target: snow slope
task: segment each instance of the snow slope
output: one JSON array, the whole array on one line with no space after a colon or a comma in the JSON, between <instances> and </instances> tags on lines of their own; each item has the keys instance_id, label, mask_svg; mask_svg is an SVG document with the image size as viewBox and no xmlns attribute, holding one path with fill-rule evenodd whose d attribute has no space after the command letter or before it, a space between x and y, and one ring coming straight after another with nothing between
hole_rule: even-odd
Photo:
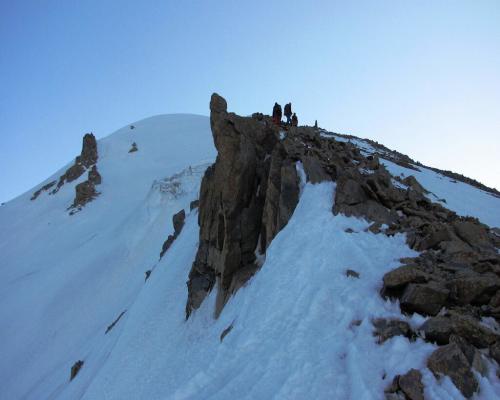
<instances>
[{"instance_id":1,"label":"snow slope","mask_svg":"<svg viewBox=\"0 0 500 400\"><path fill-rule=\"evenodd\" d=\"M183 208L189 211L189 202L197 198L200 180L208 162L213 162L215 155L208 118L194 115L167 115L150 118L134 123L135 129L125 127L98 142L98 169L102 176L102 184L96 187L102 194L77 214L70 216L66 210L74 198L74 187L80 180L63 186L55 196L44 191L36 201L29 201L32 191L0 207L0 317L3 322L0 331L0 398L7 399L75 398L66 396L70 368L76 360L94 356L103 360L114 343L110 334L104 336L105 329L123 310L128 309L144 285L144 273L155 266L164 240L173 230L171 219L173 214ZM180 187L160 180L179 173ZM128 154L132 141L137 143L139 151ZM82 394L85 383L75 381L76 385ZM66 167L47 180L51 181L65 171ZM93 379L90 375L82 374L81 381Z\"/></svg>"},{"instance_id":2,"label":"snow slope","mask_svg":"<svg viewBox=\"0 0 500 400\"><path fill-rule=\"evenodd\" d=\"M400 315L398 303L383 300L379 295L383 274L399 265L399 258L416 254L405 245L404 235L389 237L366 231L368 222L331 213L335 187L334 183L304 184L300 201L289 223L271 243L262 269L230 300L217 321L213 317L215 291L191 317L185 322L186 280L198 246L197 210L189 212L189 202L197 198L202 173L215 157L208 117L189 115L171 115L148 118L121 129L98 142L99 157L98 168L102 176L101 195L72 217L66 210L73 200L75 182L65 185L55 196L43 192L36 201L30 201L32 190L0 208L0 321L0 399L8 399L285 399L384 399L383 390L395 374L405 372L410 368L421 368L428 397L434 399L463 398L447 378L439 383L425 367L425 360L435 347L420 340L413 342L398 336L379 346L372 334L371 318L398 317L417 327L424 319L417 315L410 318ZM457 192L430 187L436 178L431 176L425 187L454 205L492 225L499 225L500 199L486 197L476 188L462 190L469 202L453 202L452 197L462 193L461 185L453 184ZM173 231L171 216L184 207L187 213L186 223L179 237L161 260L157 261L163 241ZM500 397L500 382L491 367L489 379L480 378L482 399ZM79 359L85 362L75 380L69 382L70 367ZM347 268L357 271L361 278L346 277ZM128 154L132 141L137 143L139 152ZM123 316L107 334L106 329L124 311ZM407 172L390 165L386 165L398 174ZM152 269L151 277L144 282L144 272ZM222 331L232 325L230 332L221 340ZM56 179L65 168L46 181Z\"/></svg>"}]
</instances>

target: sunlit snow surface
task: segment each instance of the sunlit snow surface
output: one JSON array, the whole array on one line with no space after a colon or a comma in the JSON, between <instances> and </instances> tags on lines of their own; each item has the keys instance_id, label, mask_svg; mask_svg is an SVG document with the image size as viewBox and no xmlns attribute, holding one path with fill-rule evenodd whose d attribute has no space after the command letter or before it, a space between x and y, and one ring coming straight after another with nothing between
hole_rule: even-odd
<instances>
[{"instance_id":1,"label":"sunlit snow surface","mask_svg":"<svg viewBox=\"0 0 500 400\"><path fill-rule=\"evenodd\" d=\"M103 193L79 213L70 217L65 209L73 202L75 182L65 185L54 197L44 193L35 202L30 202L31 191L0 208L0 399L7 399L274 399L384 399L383 391L394 375L416 367L422 371L428 399L463 398L447 378L438 383L425 367L425 360L435 347L420 340L412 343L399 336L377 346L370 321L375 317L402 317L397 303L385 302L379 295L383 274L399 265L398 259L416 254L406 246L403 235L392 237L365 232L366 221L331 214L335 184L305 185L301 191L301 199L288 225L273 240L262 268L248 284L229 301L218 320L213 319L215 291L191 317L185 322L186 282L198 245L197 211L189 212L189 202L197 197L203 170L216 158L208 118L188 115L158 116L134 123L135 129L126 127L99 142L99 169L104 181L97 189ZM163 242L172 231L171 216L183 207L188 213L184 230L159 263L158 257ZM481 378L481 399L500 397L500 384L491 365L489 380ZM69 383L70 367L80 358L85 364L76 378ZM107 335L106 329L124 309L126 313ZM424 319L416 315L407 321L416 328ZM348 268L360 272L360 279L345 276ZM234 327L221 342L220 335L232 323ZM139 152L128 154L132 141L137 143ZM144 282L144 271L153 270L148 282ZM66 167L49 179L56 179Z\"/></svg>"}]
</instances>

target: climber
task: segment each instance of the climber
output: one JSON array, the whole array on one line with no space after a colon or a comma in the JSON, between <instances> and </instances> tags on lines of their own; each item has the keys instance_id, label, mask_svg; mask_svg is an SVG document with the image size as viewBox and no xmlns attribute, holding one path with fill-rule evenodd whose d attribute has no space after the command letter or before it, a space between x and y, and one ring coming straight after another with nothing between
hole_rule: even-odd
<instances>
[{"instance_id":1,"label":"climber","mask_svg":"<svg viewBox=\"0 0 500 400\"><path fill-rule=\"evenodd\" d=\"M282 116L282 110L281 105L279 105L276 101L275 104L273 108L273 113L272 115L273 121L276 125L280 125Z\"/></svg>"},{"instance_id":2,"label":"climber","mask_svg":"<svg viewBox=\"0 0 500 400\"><path fill-rule=\"evenodd\" d=\"M291 123L292 110L291 109L291 103L287 103L284 107L284 116L286 117L287 121L286 120L286 125L290 125Z\"/></svg>"},{"instance_id":3,"label":"climber","mask_svg":"<svg viewBox=\"0 0 500 400\"><path fill-rule=\"evenodd\" d=\"M298 126L298 119L296 115L296 113L293 113L291 120L291 125L295 127Z\"/></svg>"}]
</instances>

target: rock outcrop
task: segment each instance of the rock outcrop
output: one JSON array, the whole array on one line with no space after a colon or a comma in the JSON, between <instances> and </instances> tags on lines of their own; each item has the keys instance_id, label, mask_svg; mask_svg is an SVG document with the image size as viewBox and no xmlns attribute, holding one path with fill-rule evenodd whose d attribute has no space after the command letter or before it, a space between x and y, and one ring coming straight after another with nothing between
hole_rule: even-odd
<instances>
[{"instance_id":1,"label":"rock outcrop","mask_svg":"<svg viewBox=\"0 0 500 400\"><path fill-rule=\"evenodd\" d=\"M75 162L70 168L68 168L64 174L60 176L56 188L50 193L54 194L67 182L71 182L77 179L89 168L96 164L98 159L97 142L95 137L92 133L88 133L83 136L82 150L80 155L76 157Z\"/></svg>"},{"instance_id":2,"label":"rock outcrop","mask_svg":"<svg viewBox=\"0 0 500 400\"><path fill-rule=\"evenodd\" d=\"M44 191L47 191L56 184L57 181L54 180L44 185L39 189L35 191L30 199L31 201L36 200L40 194Z\"/></svg>"},{"instance_id":3,"label":"rock outcrop","mask_svg":"<svg viewBox=\"0 0 500 400\"><path fill-rule=\"evenodd\" d=\"M92 133L88 133L83 136L82 150L80 155L76 157L74 164L69 168L59 178L56 185L56 181L49 182L33 193L31 200L36 200L43 191L47 191L55 185L56 187L49 194L56 194L65 183L74 181L79 178L88 170L88 176L86 180L75 186L75 199L68 209L71 215L82 209L83 206L99 195L95 187L100 184L102 179L97 169L97 162L98 158L97 143L95 137Z\"/></svg>"},{"instance_id":4,"label":"rock outcrop","mask_svg":"<svg viewBox=\"0 0 500 400\"><path fill-rule=\"evenodd\" d=\"M138 150L138 148L136 142L133 142L131 146L131 147L128 152L130 153L137 152Z\"/></svg>"},{"instance_id":5,"label":"rock outcrop","mask_svg":"<svg viewBox=\"0 0 500 400\"><path fill-rule=\"evenodd\" d=\"M162 249L160 253L160 260L166 252L171 246L175 240L181 232L184 225L186 215L184 209L183 209L178 212L172 217L172 221L174 229L174 233L168 236L167 240L163 244Z\"/></svg>"},{"instance_id":6,"label":"rock outcrop","mask_svg":"<svg viewBox=\"0 0 500 400\"><path fill-rule=\"evenodd\" d=\"M284 142L280 142L279 129L272 123L271 118L256 113L251 117L241 117L227 111L227 102L215 93L210 102L210 120L214 141L218 154L215 164L207 169L201 184L199 203L200 240L196 259L189 274L186 316L199 307L204 298L217 285L217 298L216 315L220 312L229 296L245 283L259 267L256 253L264 254L271 240L287 223L297 204L299 195L299 181L295 165L297 158Z\"/></svg>"},{"instance_id":7,"label":"rock outcrop","mask_svg":"<svg viewBox=\"0 0 500 400\"><path fill-rule=\"evenodd\" d=\"M429 368L437 375L447 374L466 397L478 388L470 369L482 369L478 349L489 349L490 356L500 358L500 337L480 321L484 316L500 319L500 258L496 249L500 247L500 235L474 218L459 216L442 205L429 200L429 193L413 175L406 178L393 177L379 161L377 154L368 155L351 143L321 136L321 130L305 127L277 127L268 116L254 114L250 117L241 117L227 111L226 101L215 93L210 102L210 122L218 154L215 164L208 168L201 184L199 204L200 239L196 258L189 275L186 318L199 306L211 290L217 288L216 315L220 313L228 298L257 271L269 245L278 232L287 224L297 204L300 192L301 167L308 181L313 183L329 180L337 182L331 211L374 221L369 229L372 233L390 235L405 233L409 247L421 253L416 257L401 260L402 266L386 274L383 279L382 296L398 300L403 313L418 313L431 317L414 333L403 320L374 320L375 335L381 343L396 335L402 335L411 340L418 336L442 346L429 360ZM392 397L423 398L420 372L413 370L406 376L398 377L394 390L387 393ZM418 171L412 159L384 148L384 157ZM451 370L456 360L460 364L461 378Z\"/></svg>"},{"instance_id":8,"label":"rock outcrop","mask_svg":"<svg viewBox=\"0 0 500 400\"><path fill-rule=\"evenodd\" d=\"M71 381L76 377L80 370L83 366L84 365L84 361L83 360L79 360L75 362L71 368L70 375L70 381Z\"/></svg>"},{"instance_id":9,"label":"rock outcrop","mask_svg":"<svg viewBox=\"0 0 500 400\"><path fill-rule=\"evenodd\" d=\"M422 376L419 370L412 369L403 375L396 375L391 384L385 391L387 400L396 400L400 399L413 400L424 400L424 387L422 383Z\"/></svg>"}]
</instances>

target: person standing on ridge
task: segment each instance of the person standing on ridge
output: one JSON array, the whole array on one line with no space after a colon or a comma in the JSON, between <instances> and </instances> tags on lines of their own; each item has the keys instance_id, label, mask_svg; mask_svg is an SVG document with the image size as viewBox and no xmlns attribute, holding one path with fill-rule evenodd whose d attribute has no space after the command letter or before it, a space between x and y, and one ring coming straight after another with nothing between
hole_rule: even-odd
<instances>
[{"instance_id":1,"label":"person standing on ridge","mask_svg":"<svg viewBox=\"0 0 500 400\"><path fill-rule=\"evenodd\" d=\"M282 116L282 110L281 105L279 105L276 101L275 104L273 108L273 113L272 115L273 121L276 125L280 125Z\"/></svg>"},{"instance_id":2,"label":"person standing on ridge","mask_svg":"<svg viewBox=\"0 0 500 400\"><path fill-rule=\"evenodd\" d=\"M298 125L298 119L296 115L296 113L293 113L291 120L291 125L295 127L299 126Z\"/></svg>"},{"instance_id":3,"label":"person standing on ridge","mask_svg":"<svg viewBox=\"0 0 500 400\"><path fill-rule=\"evenodd\" d=\"M286 118L287 119L286 124L289 125L291 124L291 118L292 114L291 103L287 103L284 108L284 115Z\"/></svg>"}]
</instances>

